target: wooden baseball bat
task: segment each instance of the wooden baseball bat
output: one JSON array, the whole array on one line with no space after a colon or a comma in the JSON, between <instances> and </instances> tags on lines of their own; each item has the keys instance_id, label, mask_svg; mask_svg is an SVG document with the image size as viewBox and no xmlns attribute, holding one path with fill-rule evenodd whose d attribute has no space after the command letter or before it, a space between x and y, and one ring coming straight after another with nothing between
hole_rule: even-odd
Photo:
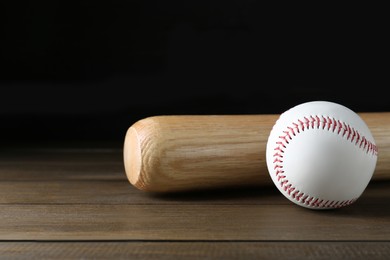
<instances>
[{"instance_id":1,"label":"wooden baseball bat","mask_svg":"<svg viewBox=\"0 0 390 260\"><path fill-rule=\"evenodd\" d=\"M272 185L272 181L267 170L265 154L268 137L272 127L279 116L275 114L261 114L257 115L180 115L154 116L139 120L129 127L126 133L123 150L125 172L130 183L140 190L151 192L171 192L211 188L235 186ZM390 180L390 112L367 112L359 114L366 123L371 131L378 149L378 156L377 165L372 180Z\"/></svg>"}]
</instances>

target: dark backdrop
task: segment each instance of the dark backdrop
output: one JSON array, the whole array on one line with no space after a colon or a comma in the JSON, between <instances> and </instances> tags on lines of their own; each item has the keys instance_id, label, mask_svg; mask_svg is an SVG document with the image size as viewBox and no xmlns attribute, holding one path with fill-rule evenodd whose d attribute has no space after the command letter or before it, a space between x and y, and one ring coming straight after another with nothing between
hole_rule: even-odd
<instances>
[{"instance_id":1,"label":"dark backdrop","mask_svg":"<svg viewBox=\"0 0 390 260\"><path fill-rule=\"evenodd\" d=\"M29 3L1 3L0 131L2 144L73 142L112 142L121 144L127 129L132 123L147 116L169 114L246 114L279 113L299 103L314 100L327 100L341 103L358 112L390 110L388 99L384 92L388 84L384 53L386 31L380 15L369 16L364 11L336 8L325 11L285 7L268 8L255 1L183 1L176 3L161 1L107 1L103 3L83 1L73 4L57 1L41 4L36 1Z\"/></svg>"}]
</instances>

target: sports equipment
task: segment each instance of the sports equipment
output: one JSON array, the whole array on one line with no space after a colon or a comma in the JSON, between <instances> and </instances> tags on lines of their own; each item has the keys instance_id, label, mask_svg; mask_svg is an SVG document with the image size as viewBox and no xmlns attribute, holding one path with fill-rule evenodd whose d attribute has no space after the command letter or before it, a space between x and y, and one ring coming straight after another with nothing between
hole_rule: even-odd
<instances>
[{"instance_id":1,"label":"sports equipment","mask_svg":"<svg viewBox=\"0 0 390 260\"><path fill-rule=\"evenodd\" d=\"M274 125L267 140L266 155L266 160L269 173L274 183L283 195L296 204L311 209L330 209L343 207L354 203L362 194L372 177L376 166L378 151L374 138L369 128L360 116L349 108L337 103L325 101L312 101L297 105L281 114Z\"/></svg>"},{"instance_id":2,"label":"sports equipment","mask_svg":"<svg viewBox=\"0 0 390 260\"><path fill-rule=\"evenodd\" d=\"M255 114L251 115L159 115L147 117L134 122L128 129L125 135L123 149L124 170L130 183L141 191L158 193L165 192L189 191L230 187L244 187L253 186L257 188L270 187L274 185L267 168L266 161L266 145L271 130L280 114ZM371 179L381 181L390 179L390 112L362 112L358 113L365 121L370 128L380 151L375 172Z\"/></svg>"}]
</instances>

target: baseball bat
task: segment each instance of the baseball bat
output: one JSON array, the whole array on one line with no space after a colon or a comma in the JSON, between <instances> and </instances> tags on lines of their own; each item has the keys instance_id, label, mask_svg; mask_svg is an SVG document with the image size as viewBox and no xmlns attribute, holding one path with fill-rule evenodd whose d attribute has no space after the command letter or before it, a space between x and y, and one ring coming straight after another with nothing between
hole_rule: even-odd
<instances>
[{"instance_id":1,"label":"baseball bat","mask_svg":"<svg viewBox=\"0 0 390 260\"><path fill-rule=\"evenodd\" d=\"M256 115L164 115L147 117L136 122L128 128L125 137L123 149L123 157L126 176L131 184L140 190L150 192L171 192L226 187L235 187L259 185L273 185L266 164L266 144L271 130L279 115L275 114L258 114ZM390 180L390 112L364 112L359 114L369 127L375 140L378 150L378 159L372 180Z\"/></svg>"}]
</instances>

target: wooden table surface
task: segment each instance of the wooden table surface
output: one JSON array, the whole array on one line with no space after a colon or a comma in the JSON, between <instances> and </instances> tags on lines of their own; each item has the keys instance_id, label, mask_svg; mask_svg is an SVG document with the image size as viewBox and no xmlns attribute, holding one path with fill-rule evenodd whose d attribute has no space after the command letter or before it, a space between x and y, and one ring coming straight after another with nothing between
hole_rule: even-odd
<instances>
[{"instance_id":1,"label":"wooden table surface","mask_svg":"<svg viewBox=\"0 0 390 260\"><path fill-rule=\"evenodd\" d=\"M0 152L0 259L240 259L390 259L390 181L371 181L362 196L353 204L345 208L328 211L314 211L294 205L282 196L275 187L241 187L166 194L150 194L136 189L128 182L124 171L121 148L116 145L100 147L5 147Z\"/></svg>"}]
</instances>

